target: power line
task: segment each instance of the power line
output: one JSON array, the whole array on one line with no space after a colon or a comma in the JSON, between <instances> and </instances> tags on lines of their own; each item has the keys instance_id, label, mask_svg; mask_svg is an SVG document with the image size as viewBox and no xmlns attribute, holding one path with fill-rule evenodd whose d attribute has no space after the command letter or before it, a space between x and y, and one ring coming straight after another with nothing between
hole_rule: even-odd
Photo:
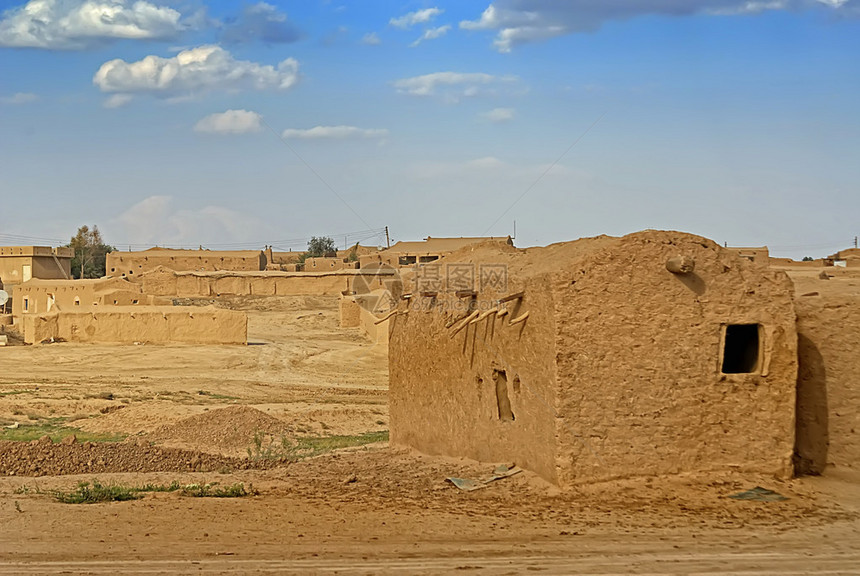
<instances>
[{"instance_id":1,"label":"power line","mask_svg":"<svg viewBox=\"0 0 860 576\"><path fill-rule=\"evenodd\" d=\"M363 217L316 171L290 144L285 138L271 127L265 120L260 120L263 124L283 145L287 147L316 178L349 210L364 224L369 228L371 227Z\"/></svg>"},{"instance_id":2,"label":"power line","mask_svg":"<svg viewBox=\"0 0 860 576\"><path fill-rule=\"evenodd\" d=\"M64 243L63 241L55 238L50 238L30 236L20 235L14 234L0 233L0 240L14 242L34 243L34 242L55 244L59 245Z\"/></svg>"},{"instance_id":3,"label":"power line","mask_svg":"<svg viewBox=\"0 0 860 576\"><path fill-rule=\"evenodd\" d=\"M196 249L200 248L222 250L258 250L265 246L271 246L280 251L286 251L290 248L300 247L304 249L311 237L299 237L288 239L252 241L246 242L220 243L153 244L133 243L114 245L121 250L137 251L155 247L175 249ZM329 237L337 241L346 238L349 245L375 238L381 239L385 232L384 228L365 230L319 235L323 237Z\"/></svg>"},{"instance_id":4,"label":"power line","mask_svg":"<svg viewBox=\"0 0 860 576\"><path fill-rule=\"evenodd\" d=\"M486 236L498 222L516 206L556 165L603 119L607 112L604 111L594 122L571 143L569 147L548 166L527 189L520 194L508 208L499 215L496 219L486 230L482 236Z\"/></svg>"}]
</instances>

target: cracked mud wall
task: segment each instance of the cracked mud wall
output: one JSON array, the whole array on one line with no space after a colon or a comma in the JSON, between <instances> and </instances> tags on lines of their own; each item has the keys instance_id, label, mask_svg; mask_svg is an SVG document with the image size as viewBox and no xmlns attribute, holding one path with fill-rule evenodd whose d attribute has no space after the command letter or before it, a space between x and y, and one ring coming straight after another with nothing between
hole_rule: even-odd
<instances>
[{"instance_id":1,"label":"cracked mud wall","mask_svg":"<svg viewBox=\"0 0 860 576\"><path fill-rule=\"evenodd\" d=\"M555 403L557 399L554 359L554 318L546 280L520 281L507 292L525 291L524 300L511 304L511 310L504 316L490 315L452 335L458 324L450 322L467 315L467 309L445 314L445 309L462 305L462 300L451 295L438 298L416 297L410 301L408 314L393 316L389 348L391 443L411 446L429 454L462 456L489 462L515 462L551 481L556 481L555 456ZM474 308L481 311L494 306L493 300L506 294L485 290L475 299ZM528 322L509 326L512 315L528 309ZM504 400L500 409L500 385L503 389L513 418L506 418ZM503 371L505 382L498 383Z\"/></svg>"}]
</instances>

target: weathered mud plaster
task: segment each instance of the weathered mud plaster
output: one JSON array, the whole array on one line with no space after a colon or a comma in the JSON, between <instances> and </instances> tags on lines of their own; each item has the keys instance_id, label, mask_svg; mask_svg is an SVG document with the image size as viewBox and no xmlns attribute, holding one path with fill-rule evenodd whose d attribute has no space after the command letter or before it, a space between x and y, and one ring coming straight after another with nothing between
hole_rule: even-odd
<instances>
[{"instance_id":1,"label":"weathered mud plaster","mask_svg":"<svg viewBox=\"0 0 860 576\"><path fill-rule=\"evenodd\" d=\"M813 280L798 284L797 303L800 369L797 394L797 470L801 473L823 473L828 466L857 469L860 465L860 387L857 376L860 371L860 353L857 346L860 341L860 296L845 290L840 284L849 281L838 279L834 281Z\"/></svg>"},{"instance_id":2,"label":"weathered mud plaster","mask_svg":"<svg viewBox=\"0 0 860 576\"><path fill-rule=\"evenodd\" d=\"M483 461L511 461L561 485L628 476L731 469L790 475L795 431L795 393L798 361L792 285L786 274L750 261L704 238L678 232L646 231L619 238L600 237L526 250L492 244L457 251L439 262L442 267L460 262L476 266L475 292L422 291L419 278L408 278L404 290L412 296L401 302L389 332L391 441L429 453L469 457ZM507 287L481 286L481 265L503 265L507 271ZM667 260L679 257L695 263L694 270L678 275L667 270Z\"/></svg>"}]
</instances>

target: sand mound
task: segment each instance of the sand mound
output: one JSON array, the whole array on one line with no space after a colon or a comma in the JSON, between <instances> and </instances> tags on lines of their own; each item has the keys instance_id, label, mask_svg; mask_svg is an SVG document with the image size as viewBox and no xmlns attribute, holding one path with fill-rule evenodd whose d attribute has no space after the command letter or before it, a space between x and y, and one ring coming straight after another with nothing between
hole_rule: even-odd
<instances>
[{"instance_id":1,"label":"sand mound","mask_svg":"<svg viewBox=\"0 0 860 576\"><path fill-rule=\"evenodd\" d=\"M151 404L126 406L120 405L109 406L113 409L103 413L97 417L75 421L72 425L87 432L102 433L117 433L134 435L152 432L198 412L203 408L198 406L179 406L172 404L166 407Z\"/></svg>"},{"instance_id":2,"label":"sand mound","mask_svg":"<svg viewBox=\"0 0 860 576\"><path fill-rule=\"evenodd\" d=\"M54 443L47 437L29 442L0 441L0 476L54 476L59 475L134 472L180 472L257 469L271 468L285 465L284 460L235 458L169 448L151 446L139 441L128 441L121 443L76 443L71 436L62 442Z\"/></svg>"},{"instance_id":3,"label":"sand mound","mask_svg":"<svg viewBox=\"0 0 860 576\"><path fill-rule=\"evenodd\" d=\"M293 436L293 431L287 423L249 406L236 405L210 411L183 419L173 424L160 427L146 438L168 446L188 448L203 452L230 455L246 455L249 448L253 450L256 446L263 448L285 436Z\"/></svg>"}]
</instances>

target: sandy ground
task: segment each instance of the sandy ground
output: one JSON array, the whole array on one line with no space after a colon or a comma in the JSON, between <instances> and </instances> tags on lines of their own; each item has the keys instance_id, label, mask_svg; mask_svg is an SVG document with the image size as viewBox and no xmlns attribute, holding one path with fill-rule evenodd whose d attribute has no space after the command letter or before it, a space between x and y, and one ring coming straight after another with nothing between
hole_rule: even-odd
<instances>
[{"instance_id":1,"label":"sandy ground","mask_svg":"<svg viewBox=\"0 0 860 576\"><path fill-rule=\"evenodd\" d=\"M860 478L853 471L832 469L824 475L784 481L755 475L707 474L621 480L561 492L527 472L494 482L478 492L460 492L444 479L449 476L477 478L489 473L493 466L458 459L432 458L379 442L265 469L190 471L180 466L144 473L110 470L72 476L0 476L0 574L340 574L535 573L860 574ZM249 310L251 346L105 346L62 344L0 349L0 422L12 426L66 417L65 424L92 433L122 433L138 444L182 448L227 456L243 456L254 446L249 434L263 429L270 439L356 435L387 430L385 349L363 339L357 331L338 329L336 300L327 298L236 299L223 305ZM137 501L87 505L58 504L49 493L95 479L118 484L236 482L254 486L259 495L236 499L192 498L175 492L149 494ZM759 485L788 497L782 502L738 501L728 495ZM210 432L215 424L225 429L223 435Z\"/></svg>"},{"instance_id":2,"label":"sandy ground","mask_svg":"<svg viewBox=\"0 0 860 576\"><path fill-rule=\"evenodd\" d=\"M356 329L340 329L337 325L337 300L332 298L300 297L292 298L237 298L221 304L249 311L249 346L116 346L63 343L51 345L6 347L3 351L0 379L0 421L26 423L47 418L72 418L74 426L90 432L145 433L195 414L234 404L250 405L310 433L352 434L375 429L387 429L387 349L366 340ZM112 407L123 408L105 415L99 413Z\"/></svg>"},{"instance_id":3,"label":"sandy ground","mask_svg":"<svg viewBox=\"0 0 860 576\"><path fill-rule=\"evenodd\" d=\"M470 493L460 492L443 481L447 475L475 475L483 471L475 464L434 459L384 447L331 455L273 470L235 473L221 478L212 474L100 475L100 479L121 482L253 481L261 495L243 499L193 499L172 493L152 495L134 502L74 506L59 504L44 496L15 493L19 487L68 487L83 477L7 478L0 480L0 574L68 574L247 573L430 574L466 571L477 574L516 574L527 570L547 573L848 574L860 570L857 484L826 477L780 482L766 478L731 478L680 477L607 483L561 495L525 473ZM725 497L750 484L765 484L790 499L768 503L736 501Z\"/></svg>"}]
</instances>

